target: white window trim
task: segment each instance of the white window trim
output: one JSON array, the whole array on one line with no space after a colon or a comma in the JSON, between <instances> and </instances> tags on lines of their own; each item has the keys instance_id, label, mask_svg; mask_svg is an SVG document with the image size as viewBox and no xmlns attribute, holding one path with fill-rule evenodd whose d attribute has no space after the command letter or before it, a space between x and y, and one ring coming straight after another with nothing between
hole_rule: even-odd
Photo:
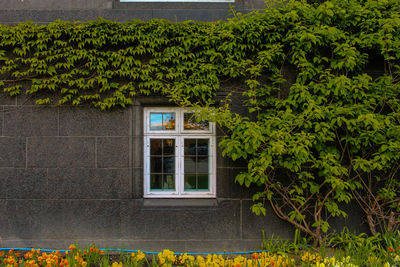
<instances>
[{"instance_id":1,"label":"white window trim","mask_svg":"<svg viewBox=\"0 0 400 267\"><path fill-rule=\"evenodd\" d=\"M209 122L209 130L183 130L183 118L184 112L189 112L181 108L144 108L144 198L216 198L216 148L215 123ZM150 191L150 138L169 139L175 139L175 191ZM184 191L184 139L209 139L209 191ZM150 131L150 113L155 112L176 112L175 130L154 131Z\"/></svg>"}]
</instances>

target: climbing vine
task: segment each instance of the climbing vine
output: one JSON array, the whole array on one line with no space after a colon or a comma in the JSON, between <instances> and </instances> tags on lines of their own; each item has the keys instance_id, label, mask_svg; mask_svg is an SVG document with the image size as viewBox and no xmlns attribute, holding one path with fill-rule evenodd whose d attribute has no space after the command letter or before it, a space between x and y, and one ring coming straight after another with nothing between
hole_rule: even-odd
<instances>
[{"instance_id":1,"label":"climbing vine","mask_svg":"<svg viewBox=\"0 0 400 267\"><path fill-rule=\"evenodd\" d=\"M196 108L200 118L205 117L217 122L227 133L220 145L225 155L235 160L242 158L248 161L247 170L236 177L236 181L245 186L257 185L259 190L253 197L253 211L258 214L266 213L267 201L275 214L314 238L317 245L322 242L328 230L331 216L348 216L342 207L353 201L360 204L372 233L385 229L396 229L400 224L400 201L398 175L400 151L400 48L400 4L398 0L334 0L311 4L301 1L292 1L247 15L235 14L230 20L207 23L188 21L176 24L165 20L138 21L119 23L100 19L82 24L60 21L40 26L28 22L14 26L0 25L0 89L11 96L23 93L35 97L38 104L90 104L101 109L128 106L136 96L162 95L183 106ZM246 109L245 115L235 112L236 97ZM225 84L233 84L230 90L226 90Z\"/></svg>"}]
</instances>

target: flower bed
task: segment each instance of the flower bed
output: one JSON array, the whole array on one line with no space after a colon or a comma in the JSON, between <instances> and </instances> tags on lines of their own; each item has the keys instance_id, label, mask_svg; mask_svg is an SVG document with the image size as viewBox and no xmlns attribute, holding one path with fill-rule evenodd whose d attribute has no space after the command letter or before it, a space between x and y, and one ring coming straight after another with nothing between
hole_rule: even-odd
<instances>
[{"instance_id":1,"label":"flower bed","mask_svg":"<svg viewBox=\"0 0 400 267\"><path fill-rule=\"evenodd\" d=\"M164 250L156 255L146 254L140 251L129 253L123 251L118 254L111 254L107 251L101 250L94 245L87 249L81 249L74 245L71 245L68 250L63 252L57 251L47 252L43 252L39 249L32 249L29 251L17 251L12 249L7 252L0 251L0 266L10 267L25 266L33 267L46 266L80 266L84 267L89 266L109 266L113 267L134 266L150 266L154 267L159 266L187 266L191 267L200 266L214 267L221 266L237 267L246 266L250 267L269 266L313 266L317 267L340 266L353 267L358 265L353 264L351 256L341 257L323 257L320 252L315 253L310 251L304 251L297 255L286 253L270 253L266 251L233 257L211 254L206 255L176 254L172 251L168 250ZM378 257L371 255L367 262L367 266L394 266L383 261ZM390 247L389 252L395 259L398 263L399 257L396 250Z\"/></svg>"}]
</instances>

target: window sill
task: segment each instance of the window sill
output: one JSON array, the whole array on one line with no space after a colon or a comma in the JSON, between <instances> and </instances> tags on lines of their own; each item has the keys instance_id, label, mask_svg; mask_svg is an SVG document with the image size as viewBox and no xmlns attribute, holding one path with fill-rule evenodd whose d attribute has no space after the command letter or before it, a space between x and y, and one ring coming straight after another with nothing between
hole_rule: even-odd
<instances>
[{"instance_id":1,"label":"window sill","mask_svg":"<svg viewBox=\"0 0 400 267\"><path fill-rule=\"evenodd\" d=\"M212 199L144 199L143 204L144 207L204 207L208 206L209 207L216 207L218 204L216 199Z\"/></svg>"}]
</instances>

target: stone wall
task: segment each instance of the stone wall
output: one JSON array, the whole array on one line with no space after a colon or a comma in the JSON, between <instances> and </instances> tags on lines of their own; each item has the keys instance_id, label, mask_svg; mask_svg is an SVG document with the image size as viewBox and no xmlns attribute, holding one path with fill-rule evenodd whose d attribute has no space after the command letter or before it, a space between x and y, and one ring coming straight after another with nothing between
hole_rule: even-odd
<instances>
[{"instance_id":1,"label":"stone wall","mask_svg":"<svg viewBox=\"0 0 400 267\"><path fill-rule=\"evenodd\" d=\"M243 163L234 163L217 153L217 199L143 199L143 106L169 104L163 99L141 99L127 109L103 112L90 107L48 107L36 106L26 97L11 98L1 95L0 100L0 213L0 247L40 247L63 248L77 241L82 245L93 242L101 246L126 247L145 250L157 250L165 248L194 251L214 251L255 249L261 243L261 230L265 230L265 234L293 238L293 229L270 213L265 217L258 217L250 213L251 191L234 183L234 177L243 167Z\"/></svg>"},{"instance_id":2,"label":"stone wall","mask_svg":"<svg viewBox=\"0 0 400 267\"><path fill-rule=\"evenodd\" d=\"M166 19L173 21L195 20L204 21L214 21L227 18L231 8L234 7L237 12L245 13L264 8L264 0L239 0L230 3L212 2L153 2L146 0L139 2L124 2L120 3L119 0L15 0L11 1L7 0L0 0L0 24L13 24L29 20L39 24L43 24L51 22L58 19L72 21L82 21L93 20L99 17L116 21L128 21L134 19L138 19L147 20L155 18Z\"/></svg>"}]
</instances>

